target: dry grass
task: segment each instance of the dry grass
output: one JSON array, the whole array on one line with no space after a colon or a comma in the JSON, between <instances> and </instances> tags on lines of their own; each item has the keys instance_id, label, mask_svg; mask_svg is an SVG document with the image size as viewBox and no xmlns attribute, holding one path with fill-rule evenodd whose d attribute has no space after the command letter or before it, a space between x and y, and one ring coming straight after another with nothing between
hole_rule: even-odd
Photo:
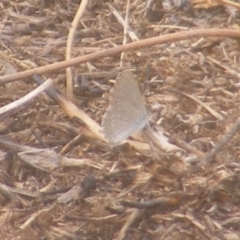
<instances>
[{"instance_id":1,"label":"dry grass","mask_svg":"<svg viewBox=\"0 0 240 240\"><path fill-rule=\"evenodd\" d=\"M170 9L165 0L164 10L160 1L147 9L146 0L126 1L89 1L87 7L82 9L83 15L73 23L79 1L0 1L1 13L0 61L1 67L0 90L0 235L2 239L86 239L90 240L131 239L177 240L184 239L214 239L235 240L240 239L239 223L240 219L240 196L239 105L240 99L239 90L239 20L222 6L206 9L193 9L189 3L177 9ZM112 150L101 135L101 119L108 103L107 95L112 85L109 81L117 76L118 72L126 68L133 69L139 80L143 83L145 99L151 111L151 128L145 131L146 139L139 141L139 136ZM137 40L141 40L176 32L175 39L159 45L148 43L147 48L137 46L138 42L134 42L126 52L101 56L98 52ZM54 79L54 85L44 93L9 112L2 107L21 98L43 82L43 77ZM65 73L65 68L73 63L63 66L56 63L64 60L67 51L67 59L95 53L98 57L92 62L81 61ZM3 83L5 77L42 66L42 77L37 75ZM199 36L199 32L188 38L180 33L200 29L204 37ZM68 36L71 25L76 27L73 35ZM48 64L56 64L55 70L48 68ZM75 80L73 93L71 89L71 79ZM129 12L125 22L125 15L128 8ZM124 23L119 23L121 16ZM222 32L217 28L225 28Z\"/></svg>"}]
</instances>

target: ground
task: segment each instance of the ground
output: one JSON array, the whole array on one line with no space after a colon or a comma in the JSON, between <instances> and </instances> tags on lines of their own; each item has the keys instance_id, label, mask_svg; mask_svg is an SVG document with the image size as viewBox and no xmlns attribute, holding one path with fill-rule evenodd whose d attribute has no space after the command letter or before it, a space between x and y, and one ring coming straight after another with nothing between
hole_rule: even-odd
<instances>
[{"instance_id":1,"label":"ground","mask_svg":"<svg viewBox=\"0 0 240 240\"><path fill-rule=\"evenodd\" d=\"M0 77L0 233L1 239L67 239L108 240L112 239L141 240L219 239L230 240L240 240L240 205L239 114L240 110L239 77L240 56L239 51L239 38L229 36L192 37L117 54L76 65L71 67L74 80L74 95L67 97L65 68L45 72L37 77L41 80L51 78L58 97L44 93L5 115L2 107L23 97L38 86L32 76L3 83ZM76 30L71 51L72 58L108 49L135 41L173 33L215 28L240 30L239 10L214 2L211 7L207 3L202 7L197 8L197 1L158 1L151 7L144 0L129 1L96 1L88 2ZM79 5L79 1L64 1L24 0L20 1L0 1L1 17L0 51L1 77L63 61L65 57L68 34ZM151 131L140 142L139 137L112 149L99 135L94 134L93 127L98 128L109 102L109 92L116 77L124 69L130 69L139 81L150 117L149 122ZM129 26L125 39L123 26L116 18L116 11L124 20L128 9L127 21ZM74 103L82 113L73 108L67 110L61 99L66 99L65 104ZM89 119L83 118L86 113Z\"/></svg>"}]
</instances>

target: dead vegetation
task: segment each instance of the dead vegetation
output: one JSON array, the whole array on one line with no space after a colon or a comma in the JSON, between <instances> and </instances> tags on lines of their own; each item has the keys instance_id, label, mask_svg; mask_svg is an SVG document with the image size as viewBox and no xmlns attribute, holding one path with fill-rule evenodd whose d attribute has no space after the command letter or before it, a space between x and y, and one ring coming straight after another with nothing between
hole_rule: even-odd
<instances>
[{"instance_id":1,"label":"dead vegetation","mask_svg":"<svg viewBox=\"0 0 240 240\"><path fill-rule=\"evenodd\" d=\"M239 4L235 2L229 5L227 0L217 1L129 1L89 1L84 7L85 0L78 7L78 1L4 1L0 3L1 12L0 59L1 68L0 87L0 239L126 239L183 240L192 239L211 239L238 240L240 235L239 225L240 217L240 200L239 101L239 63ZM151 112L151 128L145 130L145 137L134 136L119 147L111 149L102 136L100 123L108 103L108 93L112 85L111 81L124 69L132 69L143 85L145 100ZM79 19L73 20L78 11ZM31 94L35 88L35 99ZM69 69L65 73L65 68L75 65Z\"/></svg>"}]
</instances>

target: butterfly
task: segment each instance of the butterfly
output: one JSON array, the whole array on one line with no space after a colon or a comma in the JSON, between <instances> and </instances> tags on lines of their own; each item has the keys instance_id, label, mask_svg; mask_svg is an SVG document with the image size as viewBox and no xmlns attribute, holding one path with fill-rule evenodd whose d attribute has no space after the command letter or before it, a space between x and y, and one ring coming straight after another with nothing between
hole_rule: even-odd
<instances>
[{"instance_id":1,"label":"butterfly","mask_svg":"<svg viewBox=\"0 0 240 240\"><path fill-rule=\"evenodd\" d=\"M146 124L148 120L148 115L145 107L143 98L140 90L139 85L133 74L129 70L125 70L119 74L116 80L116 83L111 91L109 105L103 117L102 122L102 131L105 138L111 146L115 146L119 145L122 141L126 139L134 132L142 129Z\"/></svg>"}]
</instances>

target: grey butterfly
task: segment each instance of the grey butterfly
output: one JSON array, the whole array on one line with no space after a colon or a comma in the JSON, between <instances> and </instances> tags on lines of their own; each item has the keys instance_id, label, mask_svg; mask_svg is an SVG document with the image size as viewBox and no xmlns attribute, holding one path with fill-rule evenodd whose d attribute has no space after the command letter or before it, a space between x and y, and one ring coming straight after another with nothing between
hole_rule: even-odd
<instances>
[{"instance_id":1,"label":"grey butterfly","mask_svg":"<svg viewBox=\"0 0 240 240\"><path fill-rule=\"evenodd\" d=\"M119 145L122 141L129 137L132 133L141 129L145 126L148 120L148 116L140 90L139 85L133 74L129 70L125 70L119 74L116 80L116 82L111 92L109 107L107 109L103 117L102 124L102 128L105 138L111 146L115 146Z\"/></svg>"}]
</instances>

